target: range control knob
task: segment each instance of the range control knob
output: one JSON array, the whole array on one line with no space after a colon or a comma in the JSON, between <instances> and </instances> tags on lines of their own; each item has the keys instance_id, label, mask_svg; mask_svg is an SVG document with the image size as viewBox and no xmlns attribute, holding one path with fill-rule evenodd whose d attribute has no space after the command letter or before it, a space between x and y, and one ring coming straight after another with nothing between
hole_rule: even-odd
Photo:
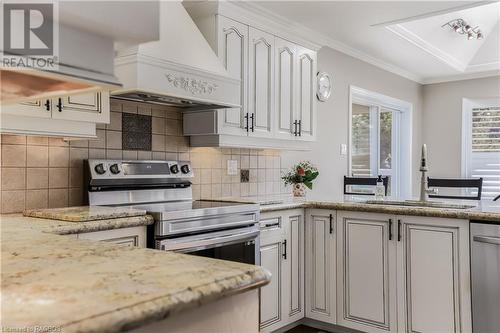
<instances>
[{"instance_id":1,"label":"range control knob","mask_svg":"<svg viewBox=\"0 0 500 333\"><path fill-rule=\"evenodd\" d=\"M105 173L106 171L106 170L103 164L102 163L98 163L100 164L95 165L94 169L97 174L101 175Z\"/></svg>"},{"instance_id":2,"label":"range control knob","mask_svg":"<svg viewBox=\"0 0 500 333\"><path fill-rule=\"evenodd\" d=\"M183 174L188 174L190 171L190 169L189 165L186 164L181 166L181 170Z\"/></svg>"},{"instance_id":3,"label":"range control knob","mask_svg":"<svg viewBox=\"0 0 500 333\"><path fill-rule=\"evenodd\" d=\"M114 163L116 164L112 164L110 167L110 170L112 174L119 174L120 172L120 170L118 164Z\"/></svg>"},{"instance_id":4,"label":"range control knob","mask_svg":"<svg viewBox=\"0 0 500 333\"><path fill-rule=\"evenodd\" d=\"M179 168L177 164L174 164L170 166L170 169L171 173L176 174L179 172Z\"/></svg>"}]
</instances>

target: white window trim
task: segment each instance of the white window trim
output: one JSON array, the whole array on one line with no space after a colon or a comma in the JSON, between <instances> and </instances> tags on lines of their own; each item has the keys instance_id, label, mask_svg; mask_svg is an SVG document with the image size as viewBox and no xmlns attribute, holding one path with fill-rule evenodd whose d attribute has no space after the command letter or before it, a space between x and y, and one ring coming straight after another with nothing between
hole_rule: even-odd
<instances>
[{"instance_id":1,"label":"white window trim","mask_svg":"<svg viewBox=\"0 0 500 333\"><path fill-rule=\"evenodd\" d=\"M351 85L349 87L349 104L348 127L348 174L352 174L352 104L357 103L365 105L377 105L383 108L395 110L401 112L400 120L399 132L395 134L399 139L399 143L400 149L397 153L397 159L393 159L398 166L398 177L399 181L396 185L396 192L400 198L412 198L412 172L413 168L412 157L412 143L413 137L412 133L413 113L413 105L408 102L371 91Z\"/></svg>"}]
</instances>

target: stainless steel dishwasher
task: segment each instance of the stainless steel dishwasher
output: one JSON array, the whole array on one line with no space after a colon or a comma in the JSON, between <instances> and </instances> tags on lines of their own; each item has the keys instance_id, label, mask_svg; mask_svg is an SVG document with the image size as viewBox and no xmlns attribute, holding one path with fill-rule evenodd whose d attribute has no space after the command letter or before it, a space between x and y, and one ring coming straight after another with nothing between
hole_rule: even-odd
<instances>
[{"instance_id":1,"label":"stainless steel dishwasher","mask_svg":"<svg viewBox=\"0 0 500 333\"><path fill-rule=\"evenodd\" d=\"M471 221L470 231L471 251L472 296L473 320L473 333L496 333L500 332L500 222L491 222Z\"/></svg>"}]
</instances>

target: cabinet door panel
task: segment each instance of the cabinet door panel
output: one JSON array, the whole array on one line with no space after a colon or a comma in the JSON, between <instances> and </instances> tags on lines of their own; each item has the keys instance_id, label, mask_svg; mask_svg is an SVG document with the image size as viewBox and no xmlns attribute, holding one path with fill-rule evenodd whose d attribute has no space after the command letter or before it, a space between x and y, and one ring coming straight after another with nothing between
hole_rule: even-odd
<instances>
[{"instance_id":1,"label":"cabinet door panel","mask_svg":"<svg viewBox=\"0 0 500 333\"><path fill-rule=\"evenodd\" d=\"M389 241L389 220L393 218L386 215L351 212L342 212L338 214L339 232L339 290L339 302L340 310L338 320L340 325L364 331L375 332L385 332L396 331L396 309L395 305L396 299L396 248L393 240Z\"/></svg>"},{"instance_id":2,"label":"cabinet door panel","mask_svg":"<svg viewBox=\"0 0 500 333\"><path fill-rule=\"evenodd\" d=\"M400 314L402 326L400 331L409 332L470 332L470 301L468 232L468 221L433 218L411 217L403 217L402 224L403 237L399 248L400 258L399 274L402 278L399 294L400 304L405 305L406 311Z\"/></svg>"},{"instance_id":3,"label":"cabinet door panel","mask_svg":"<svg viewBox=\"0 0 500 333\"><path fill-rule=\"evenodd\" d=\"M249 99L249 113L254 116L253 123L253 129L252 135L266 137L272 137L272 132L273 98L274 70L274 36L253 28L249 28L250 43L249 72L250 78Z\"/></svg>"},{"instance_id":4,"label":"cabinet door panel","mask_svg":"<svg viewBox=\"0 0 500 333\"><path fill-rule=\"evenodd\" d=\"M287 255L284 262L285 272L285 288L287 289L286 294L285 315L289 318L296 317L299 319L303 317L304 310L303 301L303 291L304 282L303 278L304 270L304 232L303 215L299 212L296 214L287 216L288 219L286 236L287 244Z\"/></svg>"},{"instance_id":5,"label":"cabinet door panel","mask_svg":"<svg viewBox=\"0 0 500 333\"><path fill-rule=\"evenodd\" d=\"M274 235L270 233L267 237L262 237L260 251L261 265L269 271L272 275L271 282L260 289L260 325L261 329L281 321L282 317L281 310L282 312L282 292L283 288L282 281L282 243L280 230Z\"/></svg>"},{"instance_id":6,"label":"cabinet door panel","mask_svg":"<svg viewBox=\"0 0 500 333\"><path fill-rule=\"evenodd\" d=\"M109 123L109 92L91 92L82 94L67 96L52 100L53 110L51 118L78 121L100 123ZM61 103L61 108L58 107L59 99Z\"/></svg>"},{"instance_id":7,"label":"cabinet door panel","mask_svg":"<svg viewBox=\"0 0 500 333\"><path fill-rule=\"evenodd\" d=\"M18 103L18 104L2 106L1 114L10 114L14 115L30 117L47 118L51 118L51 109L52 105L50 100L36 100L38 101L33 101Z\"/></svg>"},{"instance_id":8,"label":"cabinet door panel","mask_svg":"<svg viewBox=\"0 0 500 333\"><path fill-rule=\"evenodd\" d=\"M240 101L242 108L233 108L221 110L222 118L221 131L226 134L231 134L246 135L244 118L247 108L248 54L248 26L222 16L218 15L218 42L219 40L218 53L219 57L222 61L229 75L241 80Z\"/></svg>"},{"instance_id":9,"label":"cabinet door panel","mask_svg":"<svg viewBox=\"0 0 500 333\"><path fill-rule=\"evenodd\" d=\"M312 209L307 211L306 236L306 317L326 322L332 323L336 323L335 289L336 291L335 261L336 251L334 231L335 221L334 223L335 213L333 211Z\"/></svg>"},{"instance_id":10,"label":"cabinet door panel","mask_svg":"<svg viewBox=\"0 0 500 333\"><path fill-rule=\"evenodd\" d=\"M275 77L276 85L275 89L276 113L277 118L276 123L276 136L286 139L294 138L294 129L295 113L295 90L297 77L295 72L296 64L296 45L288 41L276 38L276 54L275 59L276 75Z\"/></svg>"},{"instance_id":11,"label":"cabinet door panel","mask_svg":"<svg viewBox=\"0 0 500 333\"><path fill-rule=\"evenodd\" d=\"M300 122L300 139L305 140L313 140L316 134L316 126L315 122L316 112L316 52L303 48L299 47L298 52L298 96L299 100L298 105L298 119Z\"/></svg>"}]
</instances>

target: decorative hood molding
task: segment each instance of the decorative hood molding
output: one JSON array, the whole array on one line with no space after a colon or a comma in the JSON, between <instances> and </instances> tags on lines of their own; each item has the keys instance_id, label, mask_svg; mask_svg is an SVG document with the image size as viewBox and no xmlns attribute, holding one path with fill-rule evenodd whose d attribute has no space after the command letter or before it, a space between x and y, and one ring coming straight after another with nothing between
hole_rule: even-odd
<instances>
[{"instance_id":1,"label":"decorative hood molding","mask_svg":"<svg viewBox=\"0 0 500 333\"><path fill-rule=\"evenodd\" d=\"M161 1L160 6L160 40L142 44L129 48L119 50L115 59L115 73L122 83L124 88L113 93L113 97L117 98L169 105L181 108L185 110L199 110L229 107L239 107L240 80L229 76L220 60L215 54L181 3L177 1Z\"/></svg>"}]
</instances>

